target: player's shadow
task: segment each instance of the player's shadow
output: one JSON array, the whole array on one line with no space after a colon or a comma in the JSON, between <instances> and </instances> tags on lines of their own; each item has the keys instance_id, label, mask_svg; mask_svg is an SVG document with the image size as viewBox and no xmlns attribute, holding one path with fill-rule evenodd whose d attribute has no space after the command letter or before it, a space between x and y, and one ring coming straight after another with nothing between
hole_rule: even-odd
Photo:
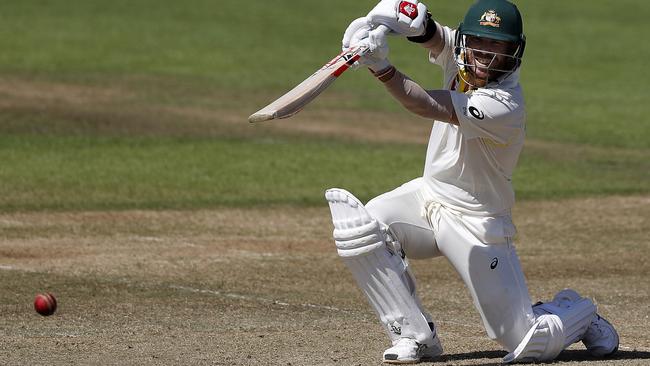
<instances>
[{"instance_id":1,"label":"player's shadow","mask_svg":"<svg viewBox=\"0 0 650 366\"><path fill-rule=\"evenodd\" d=\"M585 350L565 350L555 359L558 361L568 361L579 362L583 361L588 362L597 362L601 360L605 361L610 360L650 360L650 352L633 350L620 350L612 356L602 359L593 357Z\"/></svg>"},{"instance_id":2,"label":"player's shadow","mask_svg":"<svg viewBox=\"0 0 650 366\"><path fill-rule=\"evenodd\" d=\"M592 357L586 350L565 350L553 361L546 364L551 364L557 362L575 362L596 363L600 361L605 362L615 360L650 360L650 352L633 350L629 351L624 351L620 350L614 355L604 359ZM478 351L474 352L451 354L444 354L430 361L430 364L435 365L436 363L455 364L453 363L464 364L460 361L468 360L487 359L494 359L494 361L480 364L470 363L474 366L485 366L502 365L501 359L506 356L507 352L503 351Z\"/></svg>"},{"instance_id":3,"label":"player's shadow","mask_svg":"<svg viewBox=\"0 0 650 366\"><path fill-rule=\"evenodd\" d=\"M490 351L479 351L463 353L451 354L444 354L438 357L431 361L434 364L440 362L449 363L453 363L465 360L486 359L498 359L493 362L482 364L476 364L472 363L472 365L496 365L500 364L501 359L506 356L507 352L503 351L497 351L494 350Z\"/></svg>"}]
</instances>

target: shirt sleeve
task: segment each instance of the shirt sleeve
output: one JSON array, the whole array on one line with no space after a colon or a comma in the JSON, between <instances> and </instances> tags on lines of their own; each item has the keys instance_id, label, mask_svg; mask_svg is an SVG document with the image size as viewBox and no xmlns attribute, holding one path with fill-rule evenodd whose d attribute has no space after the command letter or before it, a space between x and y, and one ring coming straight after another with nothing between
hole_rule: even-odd
<instances>
[{"instance_id":1,"label":"shirt sleeve","mask_svg":"<svg viewBox=\"0 0 650 366\"><path fill-rule=\"evenodd\" d=\"M446 26L441 26L442 30L445 44L443 49L440 54L436 57L432 52L429 52L429 62L441 66L445 70L453 60L454 44L455 30L452 29Z\"/></svg>"},{"instance_id":2,"label":"shirt sleeve","mask_svg":"<svg viewBox=\"0 0 650 366\"><path fill-rule=\"evenodd\" d=\"M489 139L499 144L508 144L521 135L525 125L525 117L524 106L505 95L492 91L488 92L479 90L469 94L465 94L452 91L451 95L454 108L459 124L460 131L466 139L479 138Z\"/></svg>"}]
</instances>

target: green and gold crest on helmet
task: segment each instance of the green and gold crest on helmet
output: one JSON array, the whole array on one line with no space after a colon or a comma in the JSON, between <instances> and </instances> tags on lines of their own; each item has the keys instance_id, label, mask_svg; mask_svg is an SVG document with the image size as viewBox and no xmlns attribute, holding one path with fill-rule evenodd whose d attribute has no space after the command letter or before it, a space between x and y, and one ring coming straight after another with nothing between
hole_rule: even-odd
<instances>
[{"instance_id":1,"label":"green and gold crest on helmet","mask_svg":"<svg viewBox=\"0 0 650 366\"><path fill-rule=\"evenodd\" d=\"M459 33L466 35L470 35L512 42L523 42L524 38L522 17L517 7L511 2L504 0L479 0L470 7L458 29Z\"/></svg>"}]
</instances>

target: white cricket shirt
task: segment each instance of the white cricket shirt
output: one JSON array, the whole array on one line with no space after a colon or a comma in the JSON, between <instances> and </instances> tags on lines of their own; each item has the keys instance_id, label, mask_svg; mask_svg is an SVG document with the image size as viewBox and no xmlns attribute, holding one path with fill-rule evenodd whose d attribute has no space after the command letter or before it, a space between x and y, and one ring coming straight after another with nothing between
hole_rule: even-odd
<instances>
[{"instance_id":1,"label":"white cricket shirt","mask_svg":"<svg viewBox=\"0 0 650 366\"><path fill-rule=\"evenodd\" d=\"M511 180L525 138L525 105L517 71L496 87L481 88L466 94L452 91L452 99L459 126L439 121L434 122L428 146L424 176L435 196L440 202L460 211L485 215L495 215L508 214L514 203L515 196ZM454 57L454 47L455 31L447 27L443 27L447 44L437 58L429 56L430 62L443 67L445 88L451 89L458 71Z\"/></svg>"}]
</instances>

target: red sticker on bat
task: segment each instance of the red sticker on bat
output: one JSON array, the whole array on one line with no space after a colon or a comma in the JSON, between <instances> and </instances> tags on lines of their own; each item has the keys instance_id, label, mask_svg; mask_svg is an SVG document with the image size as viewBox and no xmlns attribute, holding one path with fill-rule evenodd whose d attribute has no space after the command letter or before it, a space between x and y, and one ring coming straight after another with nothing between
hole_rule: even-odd
<instances>
[{"instance_id":1,"label":"red sticker on bat","mask_svg":"<svg viewBox=\"0 0 650 366\"><path fill-rule=\"evenodd\" d=\"M415 19L418 15L417 6L414 4L410 2L406 1L401 1L399 5L399 12L407 16L412 19Z\"/></svg>"},{"instance_id":2,"label":"red sticker on bat","mask_svg":"<svg viewBox=\"0 0 650 366\"><path fill-rule=\"evenodd\" d=\"M346 63L342 65L330 75L337 77L339 76L358 60L361 56L357 54L358 55L349 55L351 57L345 57L348 56L348 55L342 56L346 59Z\"/></svg>"}]
</instances>

